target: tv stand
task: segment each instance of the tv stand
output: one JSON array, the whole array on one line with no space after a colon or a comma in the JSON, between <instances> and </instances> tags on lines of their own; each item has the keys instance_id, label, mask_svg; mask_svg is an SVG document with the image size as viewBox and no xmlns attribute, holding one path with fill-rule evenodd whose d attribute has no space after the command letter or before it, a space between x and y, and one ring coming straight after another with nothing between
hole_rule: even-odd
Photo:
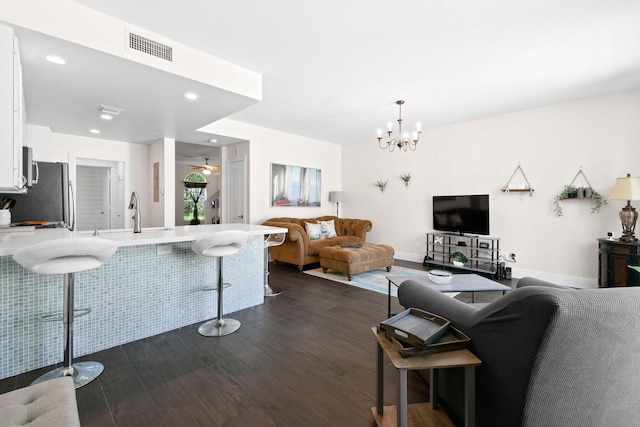
<instances>
[{"instance_id":1,"label":"tv stand","mask_svg":"<svg viewBox=\"0 0 640 427\"><path fill-rule=\"evenodd\" d=\"M472 235L465 235L462 233L439 232L435 231L426 233L426 251L423 265L427 267L431 265L443 268L454 268L488 274L493 278L498 273L500 265L500 250L499 246L500 238L488 236ZM456 266L451 262L450 257L454 252L462 252L469 261L462 266Z\"/></svg>"}]
</instances>

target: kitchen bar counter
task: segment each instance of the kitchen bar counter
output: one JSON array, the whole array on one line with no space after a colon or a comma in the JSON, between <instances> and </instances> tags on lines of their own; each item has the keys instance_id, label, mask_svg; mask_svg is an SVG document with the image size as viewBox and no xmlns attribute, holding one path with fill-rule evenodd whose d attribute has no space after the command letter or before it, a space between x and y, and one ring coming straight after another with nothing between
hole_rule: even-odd
<instances>
[{"instance_id":1,"label":"kitchen bar counter","mask_svg":"<svg viewBox=\"0 0 640 427\"><path fill-rule=\"evenodd\" d=\"M119 247L152 244L160 244L193 241L203 236L217 231L230 230L242 230L251 235L262 235L288 232L286 228L272 227L248 224L207 224L209 225L181 226L173 228L143 228L141 233L133 233L132 229L126 230L98 230L99 237L114 241ZM0 228L0 256L12 255L18 250L31 244L47 240L70 237L86 237L93 236L94 231L72 231L62 228L44 228L31 231L19 231L3 232ZM31 228L24 228L28 230L34 230Z\"/></svg>"},{"instance_id":2,"label":"kitchen bar counter","mask_svg":"<svg viewBox=\"0 0 640 427\"><path fill-rule=\"evenodd\" d=\"M224 314L262 304L264 300L264 235L286 233L288 229L245 224L215 224L207 225L176 227L172 229L142 229L142 233L135 234L131 231L100 231L100 237L114 241L118 246L116 253L99 268L76 274L75 302L77 308L91 307L91 313L75 319L75 358L216 317L216 292L203 291L203 287L217 281L217 264L212 258L198 256L191 249L192 242L202 236L217 231L235 229L247 231L250 235L247 242L236 255L224 260L224 281L232 285L224 291ZM63 275L37 275L15 263L11 255L21 248L40 241L77 236L91 236L94 232L71 232L65 229L39 229L25 232L15 231L0 233L0 325L0 379L61 362L63 349L63 326L61 322L39 322L41 316L62 311Z\"/></svg>"}]
</instances>

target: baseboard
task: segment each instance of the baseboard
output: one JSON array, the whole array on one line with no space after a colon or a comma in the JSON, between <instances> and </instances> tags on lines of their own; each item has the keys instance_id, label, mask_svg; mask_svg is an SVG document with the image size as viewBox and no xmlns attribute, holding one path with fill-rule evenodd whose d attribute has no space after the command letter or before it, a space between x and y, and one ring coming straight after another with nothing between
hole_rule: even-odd
<instances>
[{"instance_id":1,"label":"baseboard","mask_svg":"<svg viewBox=\"0 0 640 427\"><path fill-rule=\"evenodd\" d=\"M424 254L420 254L403 252L399 252L395 251L394 258L406 261L422 263L424 259Z\"/></svg>"},{"instance_id":2,"label":"baseboard","mask_svg":"<svg viewBox=\"0 0 640 427\"><path fill-rule=\"evenodd\" d=\"M597 279L563 275L533 270L517 268L512 263L507 265L512 268L512 278L532 277L560 285L587 289L598 288ZM424 258L423 254L410 253L404 252L396 252L394 256L397 259L407 261L422 263Z\"/></svg>"},{"instance_id":3,"label":"baseboard","mask_svg":"<svg viewBox=\"0 0 640 427\"><path fill-rule=\"evenodd\" d=\"M588 289L593 289L598 288L597 279L563 275L532 270L516 268L511 265L512 271L512 277L522 278L523 277L532 277L560 285Z\"/></svg>"}]
</instances>

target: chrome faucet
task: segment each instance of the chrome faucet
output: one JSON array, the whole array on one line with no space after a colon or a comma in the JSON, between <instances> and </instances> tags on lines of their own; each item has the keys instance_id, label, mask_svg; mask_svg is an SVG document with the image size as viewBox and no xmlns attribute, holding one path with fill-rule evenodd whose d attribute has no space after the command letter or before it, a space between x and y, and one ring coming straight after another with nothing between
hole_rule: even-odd
<instances>
[{"instance_id":1,"label":"chrome faucet","mask_svg":"<svg viewBox=\"0 0 640 427\"><path fill-rule=\"evenodd\" d=\"M130 203L128 209L135 209L134 216L131 218L134 220L134 224L133 233L141 233L141 222L139 208L139 198L138 194L135 190L131 196Z\"/></svg>"}]
</instances>

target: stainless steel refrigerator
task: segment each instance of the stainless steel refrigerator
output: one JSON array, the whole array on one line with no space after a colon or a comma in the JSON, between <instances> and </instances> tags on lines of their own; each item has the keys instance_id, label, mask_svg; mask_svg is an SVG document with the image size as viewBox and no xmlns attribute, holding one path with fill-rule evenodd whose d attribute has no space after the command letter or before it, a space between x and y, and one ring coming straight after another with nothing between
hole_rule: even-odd
<instances>
[{"instance_id":1,"label":"stainless steel refrigerator","mask_svg":"<svg viewBox=\"0 0 640 427\"><path fill-rule=\"evenodd\" d=\"M71 190L69 184L68 163L37 162L39 172L37 183L30 188L26 194L12 194L0 195L9 197L16 200L15 206L11 210L12 223L16 224L33 223L41 227L65 227L72 228L73 215L72 210L73 204Z\"/></svg>"}]
</instances>

